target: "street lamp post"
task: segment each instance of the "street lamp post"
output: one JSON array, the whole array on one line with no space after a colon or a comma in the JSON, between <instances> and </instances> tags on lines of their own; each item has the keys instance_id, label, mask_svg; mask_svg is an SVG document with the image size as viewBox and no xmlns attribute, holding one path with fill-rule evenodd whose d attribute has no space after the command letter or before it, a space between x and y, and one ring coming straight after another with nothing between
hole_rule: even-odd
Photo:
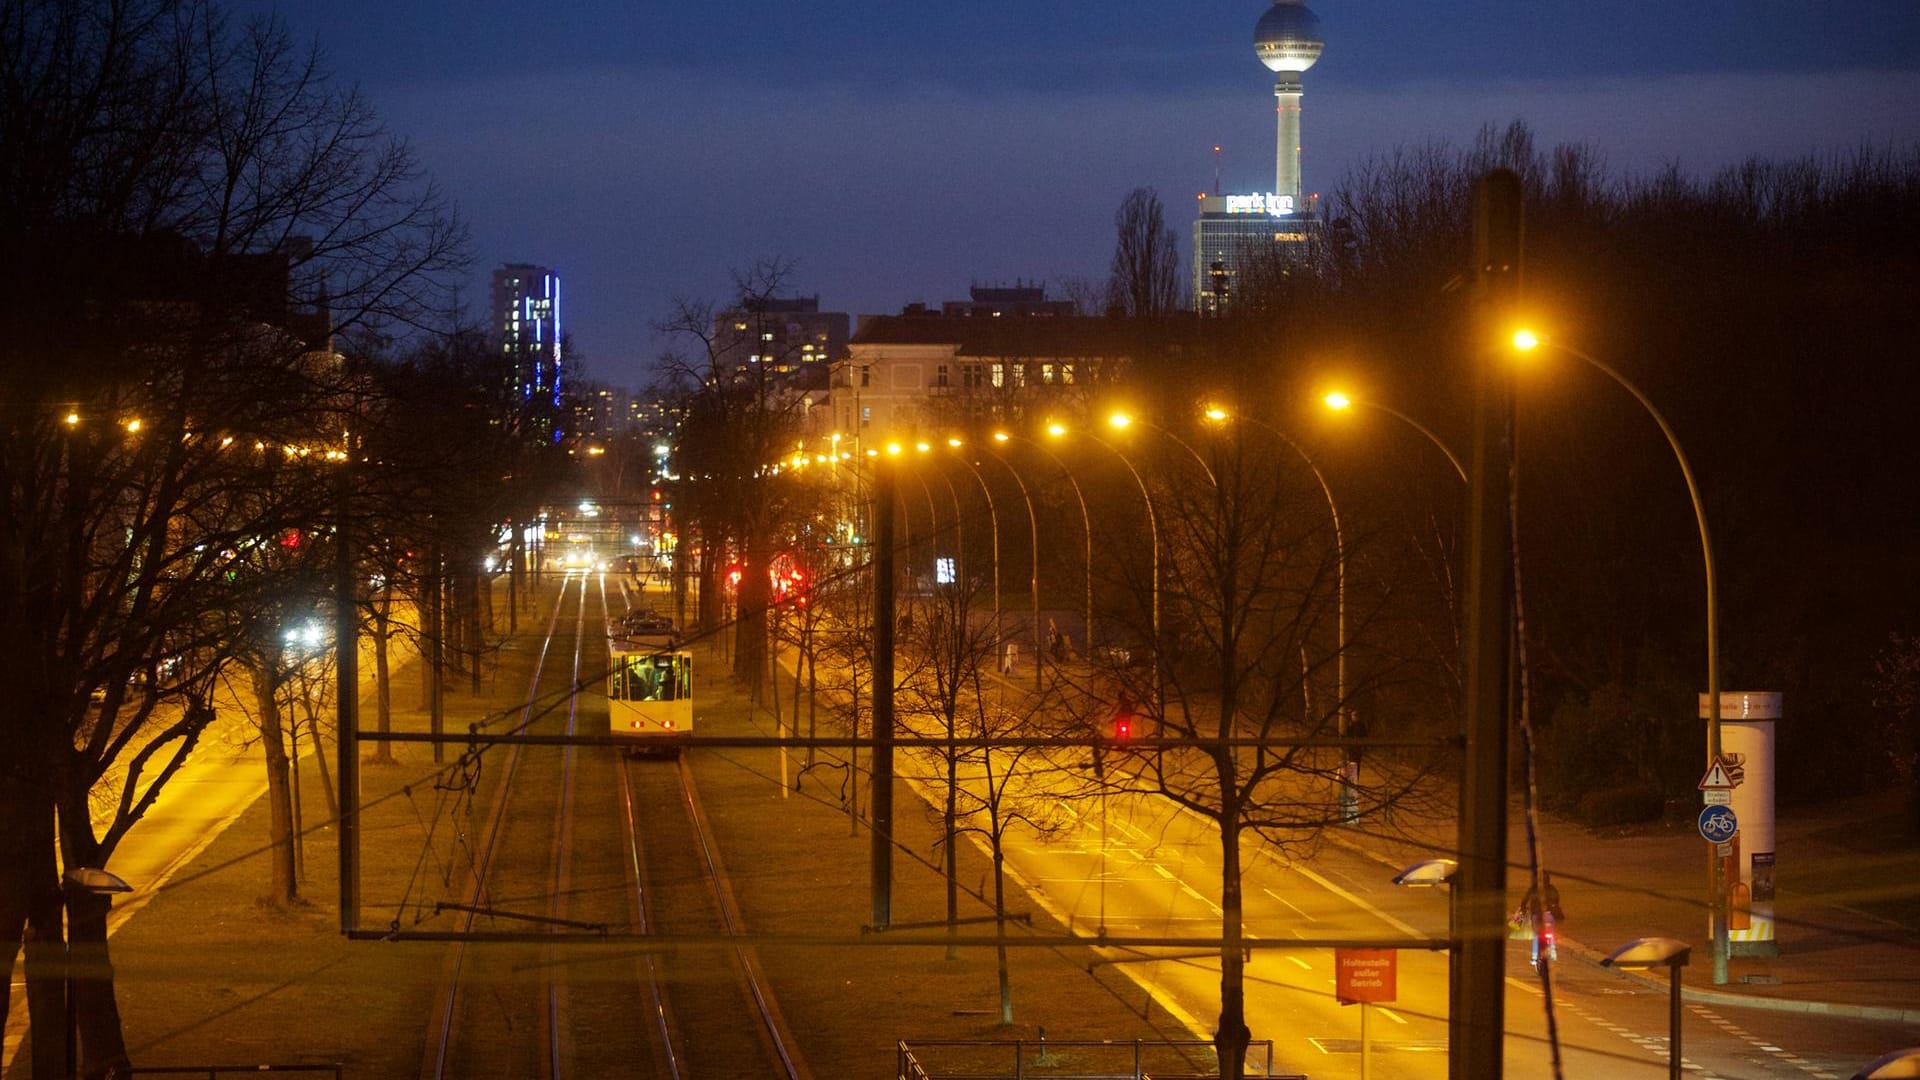
<instances>
[{"instance_id":1,"label":"street lamp post","mask_svg":"<svg viewBox=\"0 0 1920 1080\"><path fill-rule=\"evenodd\" d=\"M1516 350L1525 353L1544 343L1601 371L1633 395L1660 428L1676 458L1690 498L1700 540L1704 568L1708 699L1707 763L1709 767L1721 757L1721 709L1718 650L1717 577L1708 524L1699 490L1687 456L1669 422L1640 388L1606 362L1571 346L1543 339L1528 329L1516 330L1511 341ZM1709 907L1714 984L1722 985L1728 982L1728 883L1723 880L1723 861L1711 847L1709 851Z\"/></svg>"},{"instance_id":2,"label":"street lamp post","mask_svg":"<svg viewBox=\"0 0 1920 1080\"><path fill-rule=\"evenodd\" d=\"M1682 1015L1681 970L1687 965L1690 955L1690 945L1674 939L1661 937L1648 937L1634 940L1620 947L1602 961L1602 966L1631 970L1668 969L1670 978L1670 1029L1669 1070L1670 1080L1678 1080L1682 1075Z\"/></svg>"},{"instance_id":3,"label":"street lamp post","mask_svg":"<svg viewBox=\"0 0 1920 1080\"><path fill-rule=\"evenodd\" d=\"M1404 412L1371 400L1357 399L1342 391L1334 391L1325 395L1322 400L1326 407L1336 412L1343 411L1357 405L1383 412L1400 420L1413 428L1421 434L1444 455L1463 483L1468 479L1465 467L1455 452L1429 428Z\"/></svg>"},{"instance_id":4,"label":"street lamp post","mask_svg":"<svg viewBox=\"0 0 1920 1080\"><path fill-rule=\"evenodd\" d=\"M1156 694L1162 693L1164 688L1161 648L1160 546L1157 510L1142 477L1129 459L1117 446L1087 431L1086 437L1110 452L1120 461L1134 481L1143 498L1148 516L1151 546L1150 619L1152 638L1151 649L1155 672ZM1047 427L1048 435L1057 438L1065 436L1069 430L1055 422ZM1164 707L1164 701L1156 702L1157 707Z\"/></svg>"},{"instance_id":5,"label":"street lamp post","mask_svg":"<svg viewBox=\"0 0 1920 1080\"><path fill-rule=\"evenodd\" d=\"M1039 625L1040 603L1038 588L1038 548L1037 515L1027 486L1011 464L1003 459L997 459L1012 477L1021 493L1029 516L1030 538L1030 586L1032 633L1035 651L1034 682L1036 691L1043 688L1043 675L1041 665L1042 650ZM949 440L949 446L959 450L963 445L962 441L955 438ZM971 470L975 467L963 457L963 461ZM996 569L998 564L998 553L996 549Z\"/></svg>"},{"instance_id":6,"label":"street lamp post","mask_svg":"<svg viewBox=\"0 0 1920 1080\"><path fill-rule=\"evenodd\" d=\"M1001 647L1003 635L1002 620L1002 592L1000 562L1000 544L996 510L989 487L977 468L962 456L958 458L976 481L983 494L989 514L992 542L992 559L994 586L994 631L996 648ZM958 447L958 440L952 440L949 445ZM960 522L956 521L956 532L960 530ZM1039 664L1036 656L1036 669Z\"/></svg>"},{"instance_id":7,"label":"street lamp post","mask_svg":"<svg viewBox=\"0 0 1920 1080\"><path fill-rule=\"evenodd\" d=\"M1336 729L1343 740L1349 733L1349 716L1347 685L1346 563L1342 528L1336 502L1324 475L1310 454L1283 431L1254 417L1237 417L1264 430L1291 448L1309 468L1317 482L1329 507L1336 546ZM1350 823L1358 818L1357 791L1357 766L1351 746L1342 746L1343 759L1340 802L1341 821ZM1236 418L1220 406L1210 406L1204 413L1205 418L1215 423L1223 423Z\"/></svg>"},{"instance_id":8,"label":"street lamp post","mask_svg":"<svg viewBox=\"0 0 1920 1080\"><path fill-rule=\"evenodd\" d=\"M1082 646L1090 652L1094 641L1093 618L1092 556L1093 540L1090 523L1090 516L1084 495L1073 473L1057 455L1040 443L1002 431L997 431L992 435L995 441L1003 444L1010 441L1018 441L1031 446L1052 460L1059 467L1074 493L1082 516L1085 545L1084 575L1085 579L1085 602L1083 636Z\"/></svg>"}]
</instances>

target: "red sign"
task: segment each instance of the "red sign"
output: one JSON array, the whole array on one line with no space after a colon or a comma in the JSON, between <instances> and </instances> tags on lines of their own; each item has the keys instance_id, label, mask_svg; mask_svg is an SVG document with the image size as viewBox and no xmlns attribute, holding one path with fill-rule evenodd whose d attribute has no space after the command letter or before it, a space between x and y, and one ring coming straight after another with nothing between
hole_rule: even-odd
<instances>
[{"instance_id":1,"label":"red sign","mask_svg":"<svg viewBox=\"0 0 1920 1080\"><path fill-rule=\"evenodd\" d=\"M1336 972L1336 997L1343 1004L1393 1002L1397 994L1397 949L1342 948L1335 950Z\"/></svg>"}]
</instances>

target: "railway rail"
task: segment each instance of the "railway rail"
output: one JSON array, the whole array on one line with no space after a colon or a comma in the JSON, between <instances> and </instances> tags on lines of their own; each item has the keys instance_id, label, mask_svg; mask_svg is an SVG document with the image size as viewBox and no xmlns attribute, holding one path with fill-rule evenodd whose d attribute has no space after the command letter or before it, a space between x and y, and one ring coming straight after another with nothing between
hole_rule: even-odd
<instances>
[{"instance_id":1,"label":"railway rail","mask_svg":"<svg viewBox=\"0 0 1920 1080\"><path fill-rule=\"evenodd\" d=\"M504 743L485 750L493 781L473 794L466 846L467 878L454 898L438 905L451 933L427 1026L421 1078L503 1075L559 1078L648 1074L672 1080L741 1076L807 1078L752 949L732 943L632 951L634 935L732 935L743 929L685 757L636 761L605 745L571 745L565 740L604 729L607 599L604 577L574 572L560 588L530 671L525 698L503 734L553 737L553 743ZM605 955L581 937L610 936ZM511 927L514 941L479 940Z\"/></svg>"}]
</instances>

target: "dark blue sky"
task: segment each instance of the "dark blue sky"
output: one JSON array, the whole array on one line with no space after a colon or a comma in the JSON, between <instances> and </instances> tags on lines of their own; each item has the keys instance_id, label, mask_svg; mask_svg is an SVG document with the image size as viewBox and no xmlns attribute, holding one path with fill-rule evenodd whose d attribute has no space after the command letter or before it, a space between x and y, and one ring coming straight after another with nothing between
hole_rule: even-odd
<instances>
[{"instance_id":1,"label":"dark blue sky","mask_svg":"<svg viewBox=\"0 0 1920 1080\"><path fill-rule=\"evenodd\" d=\"M485 271L504 260L547 263L565 276L568 325L595 378L636 386L661 345L649 330L675 296L726 300L730 269L772 254L797 259L796 291L821 294L822 307L868 314L963 295L970 282L1105 277L1115 205L1135 185L1156 186L1184 236L1187 200L1212 183L1212 145L1222 144L1227 190L1270 189L1273 154L1271 77L1255 58L1250 36L1267 0L1025 0L962 3L571 0L542 5L496 0L236 0L236 11L278 10L300 36L317 36L338 76L362 84L394 130L407 135L473 226L477 268L466 306L483 311ZM1482 124L1527 119L1540 142L1586 141L1622 172L1674 162L1700 173L1741 158L1920 144L1920 2L1907 0L1692 0L1556 3L1551 0L1308 0L1323 22L1325 55L1305 77L1304 169L1309 190L1330 190L1354 161L1435 138L1465 143Z\"/></svg>"}]
</instances>

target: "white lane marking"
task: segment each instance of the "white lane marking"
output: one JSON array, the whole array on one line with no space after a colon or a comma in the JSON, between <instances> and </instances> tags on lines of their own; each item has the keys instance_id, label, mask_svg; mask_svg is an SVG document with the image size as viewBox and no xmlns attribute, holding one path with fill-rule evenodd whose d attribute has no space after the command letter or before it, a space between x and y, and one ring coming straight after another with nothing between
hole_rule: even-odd
<instances>
[{"instance_id":1,"label":"white lane marking","mask_svg":"<svg viewBox=\"0 0 1920 1080\"><path fill-rule=\"evenodd\" d=\"M1289 955L1287 958L1288 959L1304 970L1312 970L1312 965L1306 961L1296 956Z\"/></svg>"},{"instance_id":2,"label":"white lane marking","mask_svg":"<svg viewBox=\"0 0 1920 1080\"><path fill-rule=\"evenodd\" d=\"M1287 906L1308 921L1313 922L1319 921L1316 918L1284 897L1270 889L1262 887L1261 891L1273 899Z\"/></svg>"},{"instance_id":3,"label":"white lane marking","mask_svg":"<svg viewBox=\"0 0 1920 1080\"><path fill-rule=\"evenodd\" d=\"M1339 886L1304 865L1295 864L1287 868L1315 882L1338 896L1363 909L1409 936L1424 939L1427 935L1415 927L1382 910L1366 900Z\"/></svg>"},{"instance_id":4,"label":"white lane marking","mask_svg":"<svg viewBox=\"0 0 1920 1080\"><path fill-rule=\"evenodd\" d=\"M1384 1015L1394 1021L1403 1025L1409 1024L1407 1020L1392 1010L1383 1006L1376 1005L1373 1010L1379 1014Z\"/></svg>"},{"instance_id":5,"label":"white lane marking","mask_svg":"<svg viewBox=\"0 0 1920 1080\"><path fill-rule=\"evenodd\" d=\"M1175 880L1175 875L1159 864L1155 862L1152 866L1153 871L1166 880Z\"/></svg>"}]
</instances>

